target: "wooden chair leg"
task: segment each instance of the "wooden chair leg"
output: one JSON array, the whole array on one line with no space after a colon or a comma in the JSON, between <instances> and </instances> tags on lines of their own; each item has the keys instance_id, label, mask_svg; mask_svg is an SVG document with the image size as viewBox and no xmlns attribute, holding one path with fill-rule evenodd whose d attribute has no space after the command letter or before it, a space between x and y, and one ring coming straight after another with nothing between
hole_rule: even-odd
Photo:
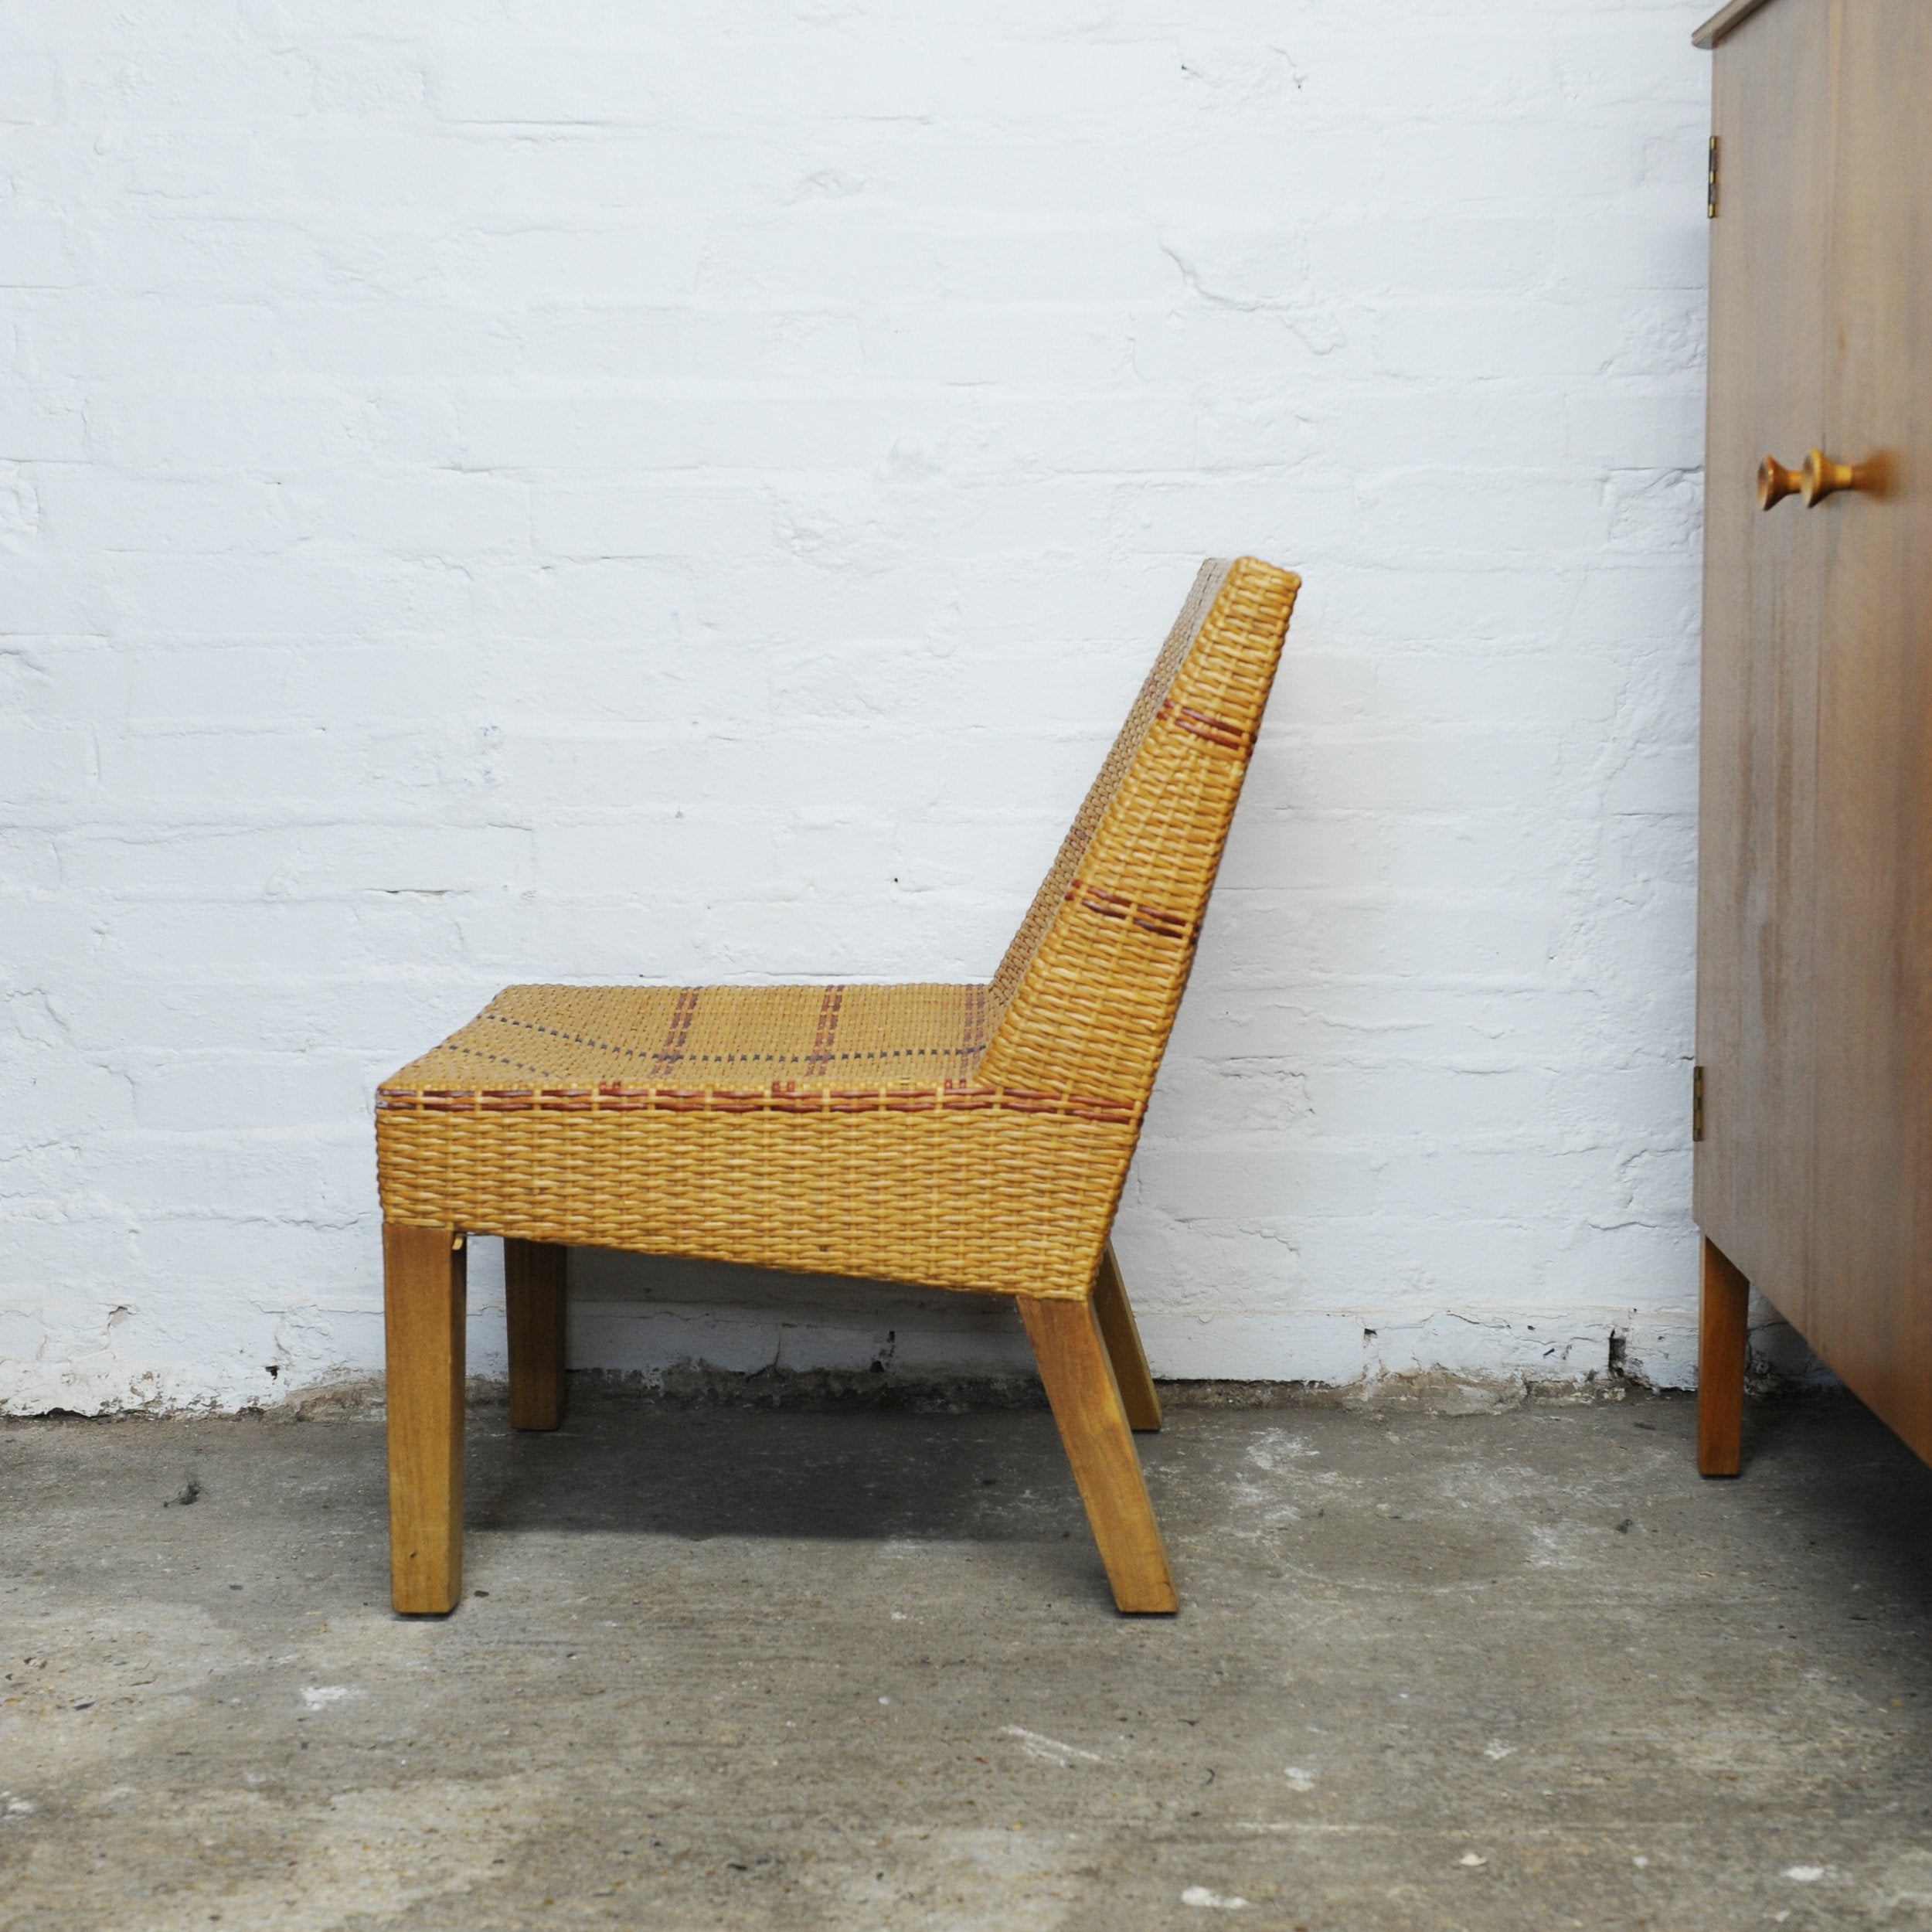
<instances>
[{"instance_id":1,"label":"wooden chair leg","mask_svg":"<svg viewBox=\"0 0 1932 1932\"><path fill-rule=\"evenodd\" d=\"M1020 1297L1019 1308L1119 1610L1127 1613L1174 1613L1178 1602L1158 1529L1151 1510L1114 1373L1090 1303Z\"/></svg>"},{"instance_id":2,"label":"wooden chair leg","mask_svg":"<svg viewBox=\"0 0 1932 1932\"><path fill-rule=\"evenodd\" d=\"M551 1430L560 1427L566 1410L566 1248L559 1244L505 1239L504 1253L509 1346L511 1422L519 1430Z\"/></svg>"},{"instance_id":3,"label":"wooden chair leg","mask_svg":"<svg viewBox=\"0 0 1932 1932\"><path fill-rule=\"evenodd\" d=\"M443 1614L452 1611L461 1596L465 1357L466 1258L463 1237L451 1230L385 1224L383 1232L386 1356L386 1396L393 1604L403 1614Z\"/></svg>"},{"instance_id":4,"label":"wooden chair leg","mask_svg":"<svg viewBox=\"0 0 1932 1932\"><path fill-rule=\"evenodd\" d=\"M1698 1468L1705 1477L1735 1477L1740 1468L1742 1409L1746 1364L1749 1284L1745 1277L1708 1237L1703 1240L1699 1335L1698 1411Z\"/></svg>"},{"instance_id":5,"label":"wooden chair leg","mask_svg":"<svg viewBox=\"0 0 1932 1932\"><path fill-rule=\"evenodd\" d=\"M1162 1409L1111 1240L1103 1251L1093 1291L1093 1308L1106 1346L1131 1429L1138 1431L1157 1431L1163 1426Z\"/></svg>"}]
</instances>

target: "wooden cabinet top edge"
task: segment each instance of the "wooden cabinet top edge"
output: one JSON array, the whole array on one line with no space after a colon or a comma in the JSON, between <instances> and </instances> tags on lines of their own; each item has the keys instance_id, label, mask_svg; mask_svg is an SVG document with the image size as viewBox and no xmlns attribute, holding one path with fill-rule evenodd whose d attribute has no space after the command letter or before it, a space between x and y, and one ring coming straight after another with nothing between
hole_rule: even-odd
<instances>
[{"instance_id":1,"label":"wooden cabinet top edge","mask_svg":"<svg viewBox=\"0 0 1932 1932\"><path fill-rule=\"evenodd\" d=\"M1730 31L1767 4L1770 0L1728 0L1728 3L1695 30L1692 37L1694 46L1706 50L1713 49Z\"/></svg>"}]
</instances>

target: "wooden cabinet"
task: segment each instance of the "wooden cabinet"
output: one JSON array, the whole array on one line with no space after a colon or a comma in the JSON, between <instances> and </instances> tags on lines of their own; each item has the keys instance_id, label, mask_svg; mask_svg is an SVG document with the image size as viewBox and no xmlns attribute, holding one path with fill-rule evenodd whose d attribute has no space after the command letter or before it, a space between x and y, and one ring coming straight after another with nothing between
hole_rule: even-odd
<instances>
[{"instance_id":1,"label":"wooden cabinet","mask_svg":"<svg viewBox=\"0 0 1932 1932\"><path fill-rule=\"evenodd\" d=\"M1922 1455L1932 1461L1932 133L1923 104L1932 85L1932 0L1733 0L1696 36L1716 57L1702 698L1695 1214L1706 1238L1699 1461L1706 1474L1735 1474L1743 1360L1744 1282L1756 1285L1848 1385Z\"/></svg>"}]
</instances>

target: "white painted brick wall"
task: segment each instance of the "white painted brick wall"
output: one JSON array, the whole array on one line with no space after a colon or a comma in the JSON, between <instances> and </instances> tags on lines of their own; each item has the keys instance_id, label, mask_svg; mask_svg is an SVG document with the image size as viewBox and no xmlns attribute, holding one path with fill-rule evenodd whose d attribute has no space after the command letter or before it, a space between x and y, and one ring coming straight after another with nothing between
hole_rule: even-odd
<instances>
[{"instance_id":1,"label":"white painted brick wall","mask_svg":"<svg viewBox=\"0 0 1932 1932\"><path fill-rule=\"evenodd\" d=\"M0 1396L11 1408L245 1402L379 1365L379 1303L369 1108L372 1084L512 980L973 976L988 971L1202 554L1251 551L1303 570L1308 586L1119 1234L1158 1369L1342 1381L1412 1368L1573 1377L1602 1367L1613 1332L1662 1379L1688 1374L1692 1241L1686 1215L1706 63L1686 35L1711 0L948 0L907 10L852 0L12 0L0 22L0 894L4 894ZM575 1352L587 1365L1001 1362L1016 1359L1005 1306L580 1255ZM500 1273L492 1243L476 1259L476 1365L501 1364Z\"/></svg>"}]
</instances>

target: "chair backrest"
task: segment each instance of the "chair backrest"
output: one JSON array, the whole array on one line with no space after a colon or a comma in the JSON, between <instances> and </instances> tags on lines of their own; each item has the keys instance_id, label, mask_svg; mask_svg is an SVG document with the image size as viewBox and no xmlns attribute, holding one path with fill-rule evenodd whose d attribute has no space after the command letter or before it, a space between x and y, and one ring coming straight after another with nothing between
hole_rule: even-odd
<instances>
[{"instance_id":1,"label":"chair backrest","mask_svg":"<svg viewBox=\"0 0 1932 1932\"><path fill-rule=\"evenodd\" d=\"M1249 558L1205 563L1169 638L988 989L989 1043L975 1082L1111 1100L1144 1101L1149 1094L1195 953L1201 923L1301 581L1291 574Z\"/></svg>"}]
</instances>

